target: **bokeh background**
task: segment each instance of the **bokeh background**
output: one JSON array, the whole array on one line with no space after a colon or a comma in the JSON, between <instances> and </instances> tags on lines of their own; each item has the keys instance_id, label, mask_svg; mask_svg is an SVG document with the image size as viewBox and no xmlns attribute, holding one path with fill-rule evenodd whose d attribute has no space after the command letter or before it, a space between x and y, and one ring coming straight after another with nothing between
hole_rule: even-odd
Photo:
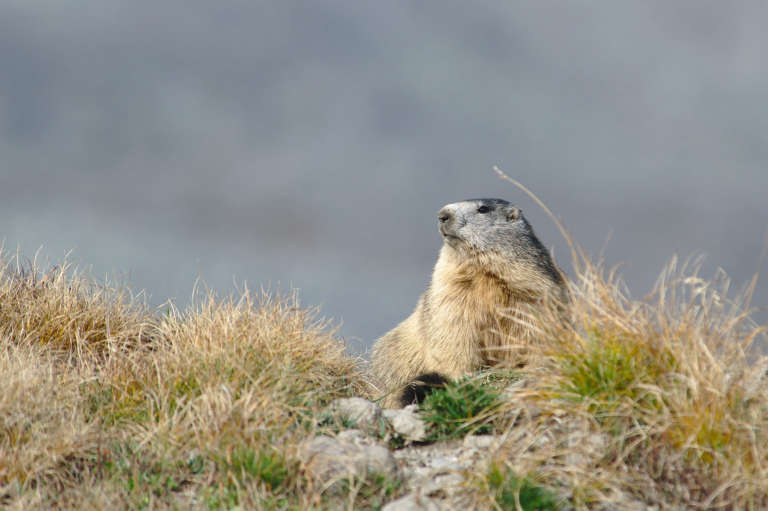
<instances>
[{"instance_id":1,"label":"bokeh background","mask_svg":"<svg viewBox=\"0 0 768 511\"><path fill-rule=\"evenodd\" d=\"M567 272L569 255L551 220L521 192L490 171L495 163L539 195L587 250L621 267L634 297L645 296L671 255L706 254L705 277L721 266L739 288L757 271L768 224L768 39L766 2L675 1L440 1L145 0L0 0L0 236L8 253L17 251L59 263L65 255L97 276L117 275L137 291L145 288L153 305L169 299L188 304L196 278L224 294L239 285L299 288L303 303L320 306L323 315L344 323L340 331L353 351L364 352L375 338L407 316L425 286L440 245L435 216L442 204L470 197L499 196L518 203ZM766 285L758 285L754 305L768 305Z\"/></svg>"}]
</instances>

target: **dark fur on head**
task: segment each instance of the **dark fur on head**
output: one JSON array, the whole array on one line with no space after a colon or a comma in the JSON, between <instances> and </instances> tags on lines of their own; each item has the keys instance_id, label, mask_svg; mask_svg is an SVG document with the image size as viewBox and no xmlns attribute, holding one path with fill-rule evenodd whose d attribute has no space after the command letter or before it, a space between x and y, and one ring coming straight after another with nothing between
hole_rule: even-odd
<instances>
[{"instance_id":1,"label":"dark fur on head","mask_svg":"<svg viewBox=\"0 0 768 511\"><path fill-rule=\"evenodd\" d=\"M407 385L404 390L400 400L403 407L412 404L421 404L430 393L439 388L444 388L449 381L445 376L435 372L420 375Z\"/></svg>"}]
</instances>

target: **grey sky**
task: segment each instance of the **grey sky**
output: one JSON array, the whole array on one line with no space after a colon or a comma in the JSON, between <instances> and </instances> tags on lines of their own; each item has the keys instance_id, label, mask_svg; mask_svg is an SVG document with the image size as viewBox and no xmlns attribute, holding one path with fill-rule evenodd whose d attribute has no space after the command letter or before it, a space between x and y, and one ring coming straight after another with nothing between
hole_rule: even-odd
<instances>
[{"instance_id":1,"label":"grey sky","mask_svg":"<svg viewBox=\"0 0 768 511\"><path fill-rule=\"evenodd\" d=\"M186 304L197 276L222 293L233 289L233 282L299 288L304 303L321 305L323 314L345 321L342 332L354 349L363 347L407 315L426 283L440 244L434 215L443 204L470 197L499 196L520 204L544 241L568 270L567 252L551 221L518 190L498 180L490 169L496 163L541 196L592 254L604 249L609 264L624 263L623 272L635 297L644 295L672 254L706 253L708 273L722 266L740 286L756 271L768 224L768 70L765 2L614 2L304 1L234 1L0 0L0 240L30 256L40 247L55 262L73 248L73 259L101 275L112 272L126 275L132 288L148 290L154 304L170 298ZM768 305L768 290L761 284L754 305Z\"/></svg>"}]
</instances>

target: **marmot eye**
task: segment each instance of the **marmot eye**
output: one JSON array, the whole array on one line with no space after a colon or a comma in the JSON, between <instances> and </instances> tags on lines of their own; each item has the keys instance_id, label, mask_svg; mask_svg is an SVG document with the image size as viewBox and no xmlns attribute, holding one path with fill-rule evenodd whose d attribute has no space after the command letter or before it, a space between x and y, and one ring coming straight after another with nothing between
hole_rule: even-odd
<instances>
[{"instance_id":1,"label":"marmot eye","mask_svg":"<svg viewBox=\"0 0 768 511\"><path fill-rule=\"evenodd\" d=\"M491 209L487 206L483 205L483 206L478 207L476 211L479 213L488 213L490 210Z\"/></svg>"}]
</instances>

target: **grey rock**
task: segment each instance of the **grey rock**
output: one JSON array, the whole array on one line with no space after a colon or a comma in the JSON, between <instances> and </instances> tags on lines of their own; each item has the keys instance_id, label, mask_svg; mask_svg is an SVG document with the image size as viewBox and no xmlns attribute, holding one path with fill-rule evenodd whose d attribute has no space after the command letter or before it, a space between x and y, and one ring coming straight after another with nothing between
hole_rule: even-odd
<instances>
[{"instance_id":1,"label":"grey rock","mask_svg":"<svg viewBox=\"0 0 768 511\"><path fill-rule=\"evenodd\" d=\"M437 511L472 508L471 491L467 484L466 474L485 462L500 445L502 437L490 435L471 436L425 445L417 443L427 438L427 426L418 415L418 406L413 405L402 409L381 409L373 403L363 399L353 398L334 400L329 409L332 416L355 422L360 429L345 430L334 436L319 436L304 442L299 450L305 474L326 493L335 493L342 488L340 481L347 478L361 479L375 473L400 480L406 495L384 506L384 511L403 511L420 510ZM386 432L386 438L395 433L411 444L390 452L376 435Z\"/></svg>"},{"instance_id":2,"label":"grey rock","mask_svg":"<svg viewBox=\"0 0 768 511\"><path fill-rule=\"evenodd\" d=\"M429 467L434 470L440 471L461 470L465 469L458 461L458 455L451 455L447 456L435 458L429 461Z\"/></svg>"},{"instance_id":3,"label":"grey rock","mask_svg":"<svg viewBox=\"0 0 768 511\"><path fill-rule=\"evenodd\" d=\"M363 447L371 445L378 445L375 440L368 436L362 431L358 429L350 429L339 432L336 439L347 444L354 444Z\"/></svg>"},{"instance_id":4,"label":"grey rock","mask_svg":"<svg viewBox=\"0 0 768 511\"><path fill-rule=\"evenodd\" d=\"M372 402L362 398L356 397L350 398L339 398L331 402L329 409L330 413L335 416L354 423L358 428L370 430L375 428L381 415L381 410L379 406Z\"/></svg>"},{"instance_id":5,"label":"grey rock","mask_svg":"<svg viewBox=\"0 0 768 511\"><path fill-rule=\"evenodd\" d=\"M501 442L499 437L494 435L469 435L464 438L463 443L463 447L468 449L491 450L498 448Z\"/></svg>"},{"instance_id":6,"label":"grey rock","mask_svg":"<svg viewBox=\"0 0 768 511\"><path fill-rule=\"evenodd\" d=\"M427 495L431 497L444 498L449 498L453 497L460 491L465 480L464 476L458 473L439 473L432 476L431 479L424 484L420 490L423 495Z\"/></svg>"},{"instance_id":7,"label":"grey rock","mask_svg":"<svg viewBox=\"0 0 768 511\"><path fill-rule=\"evenodd\" d=\"M442 508L431 499L419 496L417 493L410 493L410 494L389 503L382 507L382 511L438 511Z\"/></svg>"},{"instance_id":8,"label":"grey rock","mask_svg":"<svg viewBox=\"0 0 768 511\"><path fill-rule=\"evenodd\" d=\"M400 435L405 439L412 442L417 441L422 441L426 439L426 426L417 413L418 405L409 405L402 409L387 409L383 410L382 415L390 424L396 433Z\"/></svg>"},{"instance_id":9,"label":"grey rock","mask_svg":"<svg viewBox=\"0 0 768 511\"><path fill-rule=\"evenodd\" d=\"M335 482L345 478L364 478L370 474L379 474L396 479L398 474L396 462L393 456L387 449L357 430L350 430L341 433L335 438L327 436L319 436L304 442L300 448L300 456L304 464L304 469L309 478L325 486L330 486Z\"/></svg>"}]
</instances>

